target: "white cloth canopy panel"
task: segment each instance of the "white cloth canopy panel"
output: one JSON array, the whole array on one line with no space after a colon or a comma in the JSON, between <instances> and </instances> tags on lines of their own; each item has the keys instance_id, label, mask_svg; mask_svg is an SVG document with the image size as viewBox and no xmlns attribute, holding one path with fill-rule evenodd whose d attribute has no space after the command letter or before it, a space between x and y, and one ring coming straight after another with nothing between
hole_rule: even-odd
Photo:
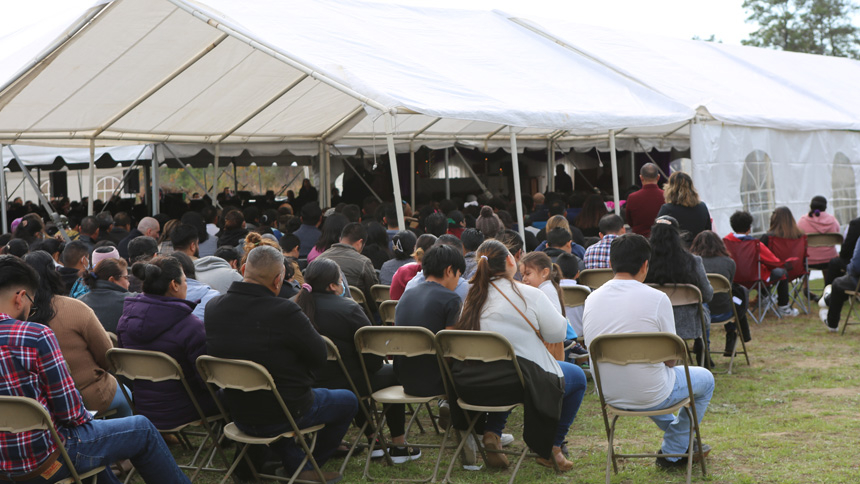
<instances>
[{"instance_id":1,"label":"white cloth canopy panel","mask_svg":"<svg viewBox=\"0 0 860 484\"><path fill-rule=\"evenodd\" d=\"M768 229L771 211L778 206L788 206L796 219L808 212L810 199L818 194L828 198L828 212L835 215L843 225L858 215L858 200L856 180L860 180L860 133L845 131L807 131L803 132L731 126L714 123L696 123L691 126L691 149L694 183L701 199L708 205L716 232L723 236L732 231L728 219L735 210L749 210L755 217L754 232L763 233Z\"/></svg>"}]
</instances>

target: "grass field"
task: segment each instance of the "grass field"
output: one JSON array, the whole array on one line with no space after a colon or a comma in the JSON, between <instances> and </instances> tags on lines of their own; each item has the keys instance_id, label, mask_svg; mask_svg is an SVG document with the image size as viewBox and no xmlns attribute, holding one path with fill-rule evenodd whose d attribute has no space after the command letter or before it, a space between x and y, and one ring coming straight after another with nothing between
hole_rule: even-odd
<instances>
[{"instance_id":1,"label":"grass field","mask_svg":"<svg viewBox=\"0 0 860 484\"><path fill-rule=\"evenodd\" d=\"M748 344L752 365L736 361L732 376L725 373L729 359L722 356L723 332L718 328L714 334L716 391L702 426L703 440L714 448L708 459L708 476L703 478L698 467L693 469L693 481L720 483L838 483L860 482L860 463L857 458L857 447L860 443L860 326L851 326L844 337L827 332L816 313L779 321L772 316L752 329L753 341ZM517 477L517 482L603 483L606 457L606 439L597 396L590 381L589 390L569 434L570 459L577 465L573 471L558 475L527 458ZM661 434L654 424L642 417L619 420L617 441L621 451L653 452L659 448ZM619 464L619 474L611 480L615 483L684 482L684 472L667 472L656 468L652 459L632 459ZM420 460L393 468L375 462L370 469L379 482L430 474L437 453L428 449ZM465 471L457 466L454 475L456 482L479 483L503 483L510 479L510 471ZM355 459L348 465L343 482L362 482L363 459ZM522 424L521 413L517 412L510 419L507 431L516 435L514 447L521 446ZM441 439L424 420L431 433L420 434L414 428L410 441L438 443ZM195 482L216 483L221 476L206 474ZM453 452L445 452L440 479ZM326 469L337 469L341 460L327 463ZM176 448L177 459L182 461L187 454Z\"/></svg>"}]
</instances>

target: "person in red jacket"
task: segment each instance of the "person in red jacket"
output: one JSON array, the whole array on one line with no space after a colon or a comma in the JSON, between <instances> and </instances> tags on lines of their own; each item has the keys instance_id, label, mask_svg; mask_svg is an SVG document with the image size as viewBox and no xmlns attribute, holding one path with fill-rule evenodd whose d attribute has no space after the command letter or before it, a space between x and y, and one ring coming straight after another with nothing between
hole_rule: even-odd
<instances>
[{"instance_id":1,"label":"person in red jacket","mask_svg":"<svg viewBox=\"0 0 860 484\"><path fill-rule=\"evenodd\" d=\"M660 175L659 169L655 163L646 163L640 170L641 189L629 195L625 207L625 220L630 226L633 232L649 238L651 228L661 207L665 203L663 190L658 187Z\"/></svg>"}]
</instances>

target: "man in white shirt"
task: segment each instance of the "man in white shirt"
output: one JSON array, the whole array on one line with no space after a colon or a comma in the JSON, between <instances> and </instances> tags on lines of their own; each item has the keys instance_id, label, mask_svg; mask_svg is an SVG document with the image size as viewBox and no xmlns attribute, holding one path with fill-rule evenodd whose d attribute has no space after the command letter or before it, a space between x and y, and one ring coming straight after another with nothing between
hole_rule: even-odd
<instances>
[{"instance_id":1,"label":"man in white shirt","mask_svg":"<svg viewBox=\"0 0 860 484\"><path fill-rule=\"evenodd\" d=\"M643 332L659 332L676 333L672 307L667 296L643 283L647 274L651 250L647 239L635 233L617 236L611 243L610 260L615 277L594 292L586 299L583 320L583 330L587 347L598 335ZM604 396L608 404L631 410L650 410L666 408L676 404L688 396L684 367L675 367L675 361L656 364L633 364L622 366L606 363L600 365ZM665 433L660 453L667 454L683 453L687 451L691 426L686 412L682 410L677 417L670 414L650 417ZM690 374L698 420L701 422L713 394L715 378L706 368L690 367ZM656 462L659 467L668 468L686 466L685 459L659 457ZM710 447L704 444L704 456L710 451Z\"/></svg>"}]
</instances>

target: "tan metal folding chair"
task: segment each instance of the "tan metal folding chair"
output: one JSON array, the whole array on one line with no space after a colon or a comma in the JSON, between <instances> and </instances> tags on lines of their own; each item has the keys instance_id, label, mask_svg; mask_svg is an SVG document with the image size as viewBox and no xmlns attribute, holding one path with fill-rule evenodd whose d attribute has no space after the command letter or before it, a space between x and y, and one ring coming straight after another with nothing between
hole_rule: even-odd
<instances>
[{"instance_id":1,"label":"tan metal folding chair","mask_svg":"<svg viewBox=\"0 0 860 484\"><path fill-rule=\"evenodd\" d=\"M462 409L473 413L467 416L469 426L467 432L461 439L445 475L444 482L450 482L452 471L469 435L473 434L479 443L481 437L475 433L475 424L483 412L508 412L524 403L520 401L513 401L509 404L494 406L480 404L463 400L461 391L457 391L458 384L453 375L448 359L475 364L509 361L521 384L525 387L524 377L516 359L516 355L509 341L499 333L487 331L444 330L437 333L436 337L440 350L439 356L445 370L445 374L458 394L457 404ZM488 451L479 445L483 458L486 463L486 451L520 456L508 482L512 484L525 457L530 455L526 446L521 452L500 450L496 451ZM537 457L536 453L530 456Z\"/></svg>"},{"instance_id":2,"label":"tan metal folding chair","mask_svg":"<svg viewBox=\"0 0 860 484\"><path fill-rule=\"evenodd\" d=\"M70 458L48 412L37 400L21 396L0 396L0 432L16 433L39 430L49 431L54 442L58 448L62 462L68 469L71 477L61 480L56 484L82 484L83 480L92 477L91 483L95 484L99 473L105 470L104 465L82 473L78 472Z\"/></svg>"},{"instance_id":3,"label":"tan metal folding chair","mask_svg":"<svg viewBox=\"0 0 860 484\"><path fill-rule=\"evenodd\" d=\"M393 326L395 323L395 316L396 306L399 301L393 300L388 300L382 302L379 306L379 314L383 325L389 326Z\"/></svg>"},{"instance_id":4,"label":"tan metal folding chair","mask_svg":"<svg viewBox=\"0 0 860 484\"><path fill-rule=\"evenodd\" d=\"M841 330L840 335L844 336L848 326L851 325L856 325L860 324L860 320L854 322L850 322L851 315L855 311L854 306L860 296L860 281L858 281L858 284L853 291L845 291L846 296L850 299L849 309L848 310Z\"/></svg>"},{"instance_id":5,"label":"tan metal folding chair","mask_svg":"<svg viewBox=\"0 0 860 484\"><path fill-rule=\"evenodd\" d=\"M309 460L323 483L327 481L314 458L312 452L316 442L316 432L326 426L322 424L300 429L297 425L276 387L272 377L265 367L253 361L224 359L202 354L197 360L196 364L199 372L220 410L225 415L229 415L216 395L213 385L218 388L248 392L260 391L271 392L281 408L293 430L271 437L255 437L242 432L232 421L224 427L224 434L228 439L244 444L232 465L220 483L225 484L240 462L244 457L258 483L261 478L290 482L295 482L298 475ZM253 444L270 445L281 439L295 439L305 453L305 457L292 476L288 478L272 475L260 474L246 454L249 446ZM309 446L305 437L314 434Z\"/></svg>"},{"instance_id":6,"label":"tan metal folding chair","mask_svg":"<svg viewBox=\"0 0 860 484\"><path fill-rule=\"evenodd\" d=\"M392 356L414 357L427 355L436 357L438 361L438 348L434 334L426 328L403 326L364 326L355 333L355 344L359 354L371 354L383 357ZM385 388L371 394L372 401L382 404L383 410L379 414L374 403L370 407L376 418L376 429L383 429L385 422L385 412L390 405L395 404L415 405L428 407L430 402L447 396L447 382L443 377L444 394L422 397L406 394L402 385ZM410 447L429 448L438 448L439 451L432 475L425 479L396 479L392 481L417 482L435 482L441 459L451 429L445 429L441 445L407 443ZM364 473L365 479L374 479L369 473L371 454L375 445L375 440L368 451ZM363 357L360 361L368 389L372 388L368 372ZM388 446L381 431L376 433L381 446ZM438 362L439 370L444 373L441 362ZM408 438L409 426L407 426L406 433Z\"/></svg>"},{"instance_id":7,"label":"tan metal folding chair","mask_svg":"<svg viewBox=\"0 0 860 484\"><path fill-rule=\"evenodd\" d=\"M701 366L710 369L710 357L709 344L705 341L708 336L708 330L705 318L701 292L695 285L689 284L667 284L663 285L655 284L647 284L650 286L667 294L673 307L676 306L683 306L692 304L696 304L701 325L703 344L703 362L697 362Z\"/></svg>"},{"instance_id":8,"label":"tan metal folding chair","mask_svg":"<svg viewBox=\"0 0 860 484\"><path fill-rule=\"evenodd\" d=\"M350 294L351 298L362 307L368 317L370 321L374 321L373 312L365 295L363 291L357 287L351 285L349 286Z\"/></svg>"},{"instance_id":9,"label":"tan metal folding chair","mask_svg":"<svg viewBox=\"0 0 860 484\"><path fill-rule=\"evenodd\" d=\"M590 290L585 286L562 286L561 289L565 307L578 307L584 305L586 299L590 293ZM565 347L566 351L576 344L576 341ZM583 355L578 355L576 359L587 358L587 354ZM582 343L583 335L577 335L580 343Z\"/></svg>"},{"instance_id":10,"label":"tan metal folding chair","mask_svg":"<svg viewBox=\"0 0 860 484\"><path fill-rule=\"evenodd\" d=\"M377 284L372 286L370 291L372 299L378 304L386 301L391 300L390 291L390 285Z\"/></svg>"},{"instance_id":11,"label":"tan metal folding chair","mask_svg":"<svg viewBox=\"0 0 860 484\"><path fill-rule=\"evenodd\" d=\"M192 482L201 471L216 472L224 472L229 463L219 443L219 433L211 425L224 420L224 413L207 417L200 406L181 368L175 359L162 352L119 348L112 348L107 351L106 356L111 366L112 373L122 376L131 380L141 380L153 382L174 381L180 381L194 407L197 412L199 419L188 422L173 428L158 431L163 434L175 434L188 448L193 448L186 434L189 426L201 426L205 431L204 438L198 447L191 461L187 464L178 466L183 469L195 470L191 478ZM225 468L218 468L206 467L210 450L218 454L225 464ZM134 410L133 403L126 393L129 403ZM206 444L211 440L213 445L207 449ZM195 462L204 454L199 464Z\"/></svg>"},{"instance_id":12,"label":"tan metal folding chair","mask_svg":"<svg viewBox=\"0 0 860 484\"><path fill-rule=\"evenodd\" d=\"M694 457L699 455L703 477L706 475L705 459L697 449L702 449L702 444L689 371L687 349L683 340L675 334L667 333L626 333L620 334L600 335L592 340L590 348L592 367L600 401L601 409L608 440L608 452L606 466L606 484L611 482L610 468L617 474L617 458L687 457L687 471L686 482L690 484ZM605 401L600 374L600 365L607 363L625 366L631 364L660 364L670 360L683 361L689 396L677 404L666 409L647 411L626 410L612 406ZM616 424L620 416L648 417L658 415L674 414L677 410L687 412L692 426L689 438L688 452L683 454L621 454L615 452L614 441ZM611 424L608 418L612 415ZM694 435L697 446L694 446Z\"/></svg>"},{"instance_id":13,"label":"tan metal folding chair","mask_svg":"<svg viewBox=\"0 0 860 484\"><path fill-rule=\"evenodd\" d=\"M594 290L598 288L613 278L614 274L611 269L605 268L607 269L588 269L584 270L580 273L579 280L580 284L584 285Z\"/></svg>"},{"instance_id":14,"label":"tan metal folding chair","mask_svg":"<svg viewBox=\"0 0 860 484\"><path fill-rule=\"evenodd\" d=\"M107 332L107 334L111 342L113 347L115 348L119 347L118 341L118 337L115 333L111 332Z\"/></svg>"},{"instance_id":15,"label":"tan metal folding chair","mask_svg":"<svg viewBox=\"0 0 860 484\"><path fill-rule=\"evenodd\" d=\"M731 303L733 316L724 321L717 322L711 321L712 328L716 325L725 325L729 323L734 323L736 327L737 339L733 348L729 366L727 374L731 375L734 361L737 354L743 354L749 366L750 362L743 336L739 327L738 316L737 310L734 302ZM720 274L712 273L708 273L707 277L713 289L714 294L727 294L731 299L732 295L732 284L725 277ZM737 348L737 340L740 340L743 350L739 352Z\"/></svg>"}]
</instances>

